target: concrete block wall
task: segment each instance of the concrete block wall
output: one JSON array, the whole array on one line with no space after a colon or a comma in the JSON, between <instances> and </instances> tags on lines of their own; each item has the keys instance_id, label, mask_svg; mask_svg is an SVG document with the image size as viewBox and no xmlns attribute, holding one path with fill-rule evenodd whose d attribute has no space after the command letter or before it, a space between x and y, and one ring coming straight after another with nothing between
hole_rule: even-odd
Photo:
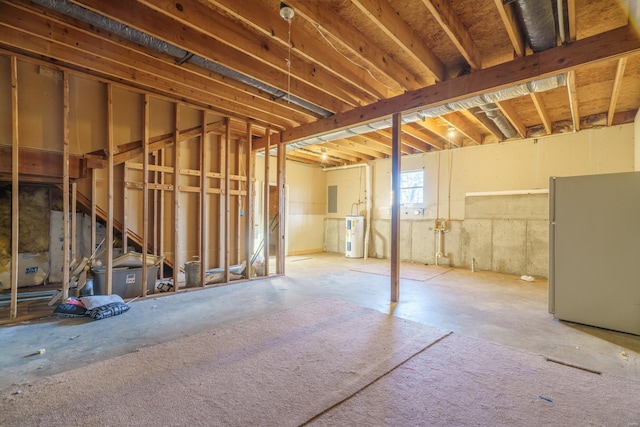
<instances>
[{"instance_id":1,"label":"concrete block wall","mask_svg":"<svg viewBox=\"0 0 640 427\"><path fill-rule=\"evenodd\" d=\"M448 263L453 267L470 268L475 257L476 270L494 271L509 274L521 275L526 274L539 277L548 277L548 194L510 194L475 197L467 197L466 212L468 217L463 220L450 220L448 230L444 233L442 249ZM437 239L433 219L402 219L400 230L400 260L432 265L436 263ZM376 258L390 258L390 219L374 219L372 223L369 256ZM325 222L325 251L329 252L344 253L345 219L327 218Z\"/></svg>"}]
</instances>

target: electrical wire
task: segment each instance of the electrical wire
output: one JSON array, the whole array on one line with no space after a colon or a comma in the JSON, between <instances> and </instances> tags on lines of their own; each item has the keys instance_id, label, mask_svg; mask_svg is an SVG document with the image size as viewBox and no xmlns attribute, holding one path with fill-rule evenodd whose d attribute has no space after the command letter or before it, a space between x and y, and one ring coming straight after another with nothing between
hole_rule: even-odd
<instances>
[{"instance_id":1,"label":"electrical wire","mask_svg":"<svg viewBox=\"0 0 640 427\"><path fill-rule=\"evenodd\" d=\"M320 27L317 23L313 23L313 25L317 30L324 40L339 54L353 64L364 70L375 80L389 90L393 90L393 88L387 85L383 82L374 76L370 70L366 67L354 61L338 50L335 46L325 35L322 31Z\"/></svg>"},{"instance_id":2,"label":"electrical wire","mask_svg":"<svg viewBox=\"0 0 640 427\"><path fill-rule=\"evenodd\" d=\"M291 25L292 19L288 19L288 58L286 59L288 71L287 82L287 100L290 105L291 99Z\"/></svg>"}]
</instances>

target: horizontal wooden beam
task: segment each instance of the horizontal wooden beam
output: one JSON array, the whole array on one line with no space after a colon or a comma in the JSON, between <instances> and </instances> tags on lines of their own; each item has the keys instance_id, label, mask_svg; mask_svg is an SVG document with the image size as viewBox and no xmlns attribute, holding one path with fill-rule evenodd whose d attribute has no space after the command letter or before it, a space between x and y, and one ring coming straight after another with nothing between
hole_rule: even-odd
<instances>
[{"instance_id":1,"label":"horizontal wooden beam","mask_svg":"<svg viewBox=\"0 0 640 427\"><path fill-rule=\"evenodd\" d=\"M367 123L371 123L390 116L397 112L409 112L437 106L495 90L573 70L585 65L618 58L640 50L640 40L634 27L630 25L527 56L515 59L511 62L484 69L387 99L378 102L283 131L279 134L283 142L289 143ZM254 150L264 149L264 142L262 138L254 142Z\"/></svg>"},{"instance_id":2,"label":"horizontal wooden beam","mask_svg":"<svg viewBox=\"0 0 640 427\"><path fill-rule=\"evenodd\" d=\"M63 157L62 152L47 151L21 147L18 155L20 180L28 180L34 182L47 182L62 180L63 176ZM69 179L74 180L87 177L86 161L81 156L73 155L69 155ZM0 174L6 173L11 174L12 167L11 146L0 146Z\"/></svg>"}]
</instances>

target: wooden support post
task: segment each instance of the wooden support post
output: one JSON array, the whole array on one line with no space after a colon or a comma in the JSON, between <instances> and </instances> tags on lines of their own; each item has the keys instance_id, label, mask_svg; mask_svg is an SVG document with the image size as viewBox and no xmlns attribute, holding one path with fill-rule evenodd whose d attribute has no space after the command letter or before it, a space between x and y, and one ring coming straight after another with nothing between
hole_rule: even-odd
<instances>
[{"instance_id":1,"label":"wooden support post","mask_svg":"<svg viewBox=\"0 0 640 427\"><path fill-rule=\"evenodd\" d=\"M97 230L96 218L97 212L97 204L96 200L97 196L97 189L96 191L97 183L97 176L96 171L93 167L91 170L90 168L91 182L91 249L92 253L96 250L97 242L96 232Z\"/></svg>"},{"instance_id":2,"label":"wooden support post","mask_svg":"<svg viewBox=\"0 0 640 427\"><path fill-rule=\"evenodd\" d=\"M70 236L71 240L71 260L78 260L77 245L77 212L77 183L73 182L71 185L71 232Z\"/></svg>"},{"instance_id":3,"label":"wooden support post","mask_svg":"<svg viewBox=\"0 0 640 427\"><path fill-rule=\"evenodd\" d=\"M252 123L247 123L245 154L246 189L245 208L245 261L246 259L245 276L247 279L251 279L251 267L250 263L253 253L253 232L254 214L253 210L254 204L252 173L253 163L254 156L252 152Z\"/></svg>"},{"instance_id":4,"label":"wooden support post","mask_svg":"<svg viewBox=\"0 0 640 427\"><path fill-rule=\"evenodd\" d=\"M270 160L271 138L271 131L270 126L267 126L266 133L266 145L265 149L264 172L263 201L263 232L264 236L263 239L264 245L263 249L264 257L264 275L269 277L269 240L270 226L269 203L269 166Z\"/></svg>"},{"instance_id":5,"label":"wooden support post","mask_svg":"<svg viewBox=\"0 0 640 427\"><path fill-rule=\"evenodd\" d=\"M123 196L122 211L122 246L123 254L127 252L128 242L128 232L129 228L128 219L128 194L127 183L129 182L128 163L126 160L123 164L123 173L122 192Z\"/></svg>"},{"instance_id":6,"label":"wooden support post","mask_svg":"<svg viewBox=\"0 0 640 427\"><path fill-rule=\"evenodd\" d=\"M179 186L180 164L179 136L180 114L180 107L178 103L174 103L174 113L175 117L174 128L174 140L173 163L173 193L174 197L173 210L173 217L174 221L173 226L173 237L174 235L173 248L174 255L173 264L173 291L177 292L179 283L178 283L180 267L180 247L179 243L180 207L180 195Z\"/></svg>"},{"instance_id":7,"label":"wooden support post","mask_svg":"<svg viewBox=\"0 0 640 427\"><path fill-rule=\"evenodd\" d=\"M241 257L241 235L244 230L241 228L242 214L242 181L237 179L235 181L235 186L237 190L237 195L235 195L234 204L236 208L235 219L235 228L233 233L235 250L234 259L229 263L239 264ZM240 176L241 164L244 160L242 154L242 150L244 146L239 138L235 140L235 171L231 171L235 176Z\"/></svg>"},{"instance_id":8,"label":"wooden support post","mask_svg":"<svg viewBox=\"0 0 640 427\"><path fill-rule=\"evenodd\" d=\"M286 144L279 141L277 151L277 177L278 199L278 214L277 239L276 246L277 250L276 257L276 273L280 275L285 275L285 226L286 216L285 214L286 202L285 198L286 194L286 184L285 180L286 174Z\"/></svg>"},{"instance_id":9,"label":"wooden support post","mask_svg":"<svg viewBox=\"0 0 640 427\"><path fill-rule=\"evenodd\" d=\"M70 273L70 254L69 241L70 235L69 212L69 127L69 85L68 72L64 70L63 75L63 231L63 270L62 299L69 297Z\"/></svg>"},{"instance_id":10,"label":"wooden support post","mask_svg":"<svg viewBox=\"0 0 640 427\"><path fill-rule=\"evenodd\" d=\"M156 255L164 256L165 250L164 238L165 236L164 230L165 224L165 212L164 208L165 200L165 190L163 186L156 194L158 195L158 199L156 202L156 211L158 212L157 225L157 230L158 242ZM156 163L164 167L165 166L165 150L164 148L158 151L157 157L158 161ZM164 168L156 175L157 177L156 182L165 185L165 172ZM161 263L159 269L158 278L164 278L163 267L163 263Z\"/></svg>"},{"instance_id":11,"label":"wooden support post","mask_svg":"<svg viewBox=\"0 0 640 427\"><path fill-rule=\"evenodd\" d=\"M400 269L399 258L400 232L400 200L401 184L400 180L401 170L400 150L401 140L401 113L394 113L392 121L392 193L391 232L391 275L390 279L391 293L390 302L399 302Z\"/></svg>"},{"instance_id":12,"label":"wooden support post","mask_svg":"<svg viewBox=\"0 0 640 427\"><path fill-rule=\"evenodd\" d=\"M201 169L200 180L200 215L201 221L200 244L200 276L202 280L201 285L206 286L206 272L209 260L209 253L208 249L209 243L209 227L208 200L207 192L209 188L207 174L210 168L209 157L207 151L206 116L206 112L202 109L201 114L200 154L200 165Z\"/></svg>"},{"instance_id":13,"label":"wooden support post","mask_svg":"<svg viewBox=\"0 0 640 427\"><path fill-rule=\"evenodd\" d=\"M18 103L18 83L17 60L16 56L11 56L11 126L12 148L12 204L11 259L11 288L10 317L11 321L17 317L18 270L19 266L19 162Z\"/></svg>"},{"instance_id":14,"label":"wooden support post","mask_svg":"<svg viewBox=\"0 0 640 427\"><path fill-rule=\"evenodd\" d=\"M113 88L111 83L107 83L107 126L108 144L107 191L108 195L107 208L107 218L106 231L107 235L106 242L107 248L105 268L105 277L106 287L105 291L108 296L112 293L112 287L113 273L112 269L113 257L113 245L114 237L113 226L114 220L113 216L114 206L114 135L113 112Z\"/></svg>"},{"instance_id":15,"label":"wooden support post","mask_svg":"<svg viewBox=\"0 0 640 427\"><path fill-rule=\"evenodd\" d=\"M149 229L149 115L150 117L149 108L150 99L148 94L144 94L143 103L142 140L143 148L143 216L142 239L142 271L141 296L146 296L148 291L147 286L148 271L147 264L148 243L149 243L148 235Z\"/></svg>"},{"instance_id":16,"label":"wooden support post","mask_svg":"<svg viewBox=\"0 0 640 427\"><path fill-rule=\"evenodd\" d=\"M223 163L224 169L223 173L224 179L223 189L224 199L224 251L225 249L224 277L223 281L228 284L230 277L229 273L230 263L230 156L231 134L231 120L228 116L225 121L225 130Z\"/></svg>"},{"instance_id":17,"label":"wooden support post","mask_svg":"<svg viewBox=\"0 0 640 427\"><path fill-rule=\"evenodd\" d=\"M153 160L153 165L154 167L150 176L150 183L154 189L150 191L152 196L150 202L153 201L150 205L152 221L151 226L152 239L151 244L151 253L158 256L158 223L159 225L158 216L158 192L159 194L158 185L158 178L159 174L158 167L159 166L158 151L154 153L150 153L150 155Z\"/></svg>"}]
</instances>

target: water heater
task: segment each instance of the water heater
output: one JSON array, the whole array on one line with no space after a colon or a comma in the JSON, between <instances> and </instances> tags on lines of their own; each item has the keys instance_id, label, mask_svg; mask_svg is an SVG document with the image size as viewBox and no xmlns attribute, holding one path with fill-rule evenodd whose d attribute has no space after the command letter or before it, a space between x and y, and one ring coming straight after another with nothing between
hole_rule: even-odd
<instances>
[{"instance_id":1,"label":"water heater","mask_svg":"<svg viewBox=\"0 0 640 427\"><path fill-rule=\"evenodd\" d=\"M364 216L351 216L346 216L346 224L345 255L349 258L362 258L364 255Z\"/></svg>"}]
</instances>

